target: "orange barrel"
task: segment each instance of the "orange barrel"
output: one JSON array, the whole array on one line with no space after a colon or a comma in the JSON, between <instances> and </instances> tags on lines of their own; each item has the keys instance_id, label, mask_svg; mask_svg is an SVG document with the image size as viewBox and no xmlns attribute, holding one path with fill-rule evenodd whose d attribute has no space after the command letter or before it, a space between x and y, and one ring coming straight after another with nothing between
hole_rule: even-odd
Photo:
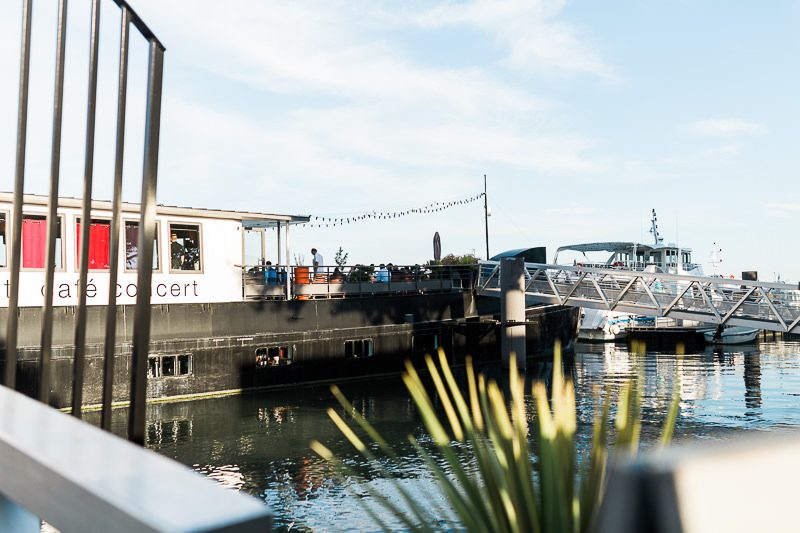
<instances>
[{"instance_id":1,"label":"orange barrel","mask_svg":"<svg viewBox=\"0 0 800 533\"><path fill-rule=\"evenodd\" d=\"M294 268L295 278L295 284L308 284L311 282L310 275L310 268L307 266L298 266Z\"/></svg>"}]
</instances>

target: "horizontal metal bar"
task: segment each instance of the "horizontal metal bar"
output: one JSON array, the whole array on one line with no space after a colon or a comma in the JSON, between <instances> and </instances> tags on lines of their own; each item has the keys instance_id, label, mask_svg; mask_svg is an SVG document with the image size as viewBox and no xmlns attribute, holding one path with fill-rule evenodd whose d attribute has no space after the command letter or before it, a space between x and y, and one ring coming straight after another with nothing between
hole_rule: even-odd
<instances>
[{"instance_id":1,"label":"horizontal metal bar","mask_svg":"<svg viewBox=\"0 0 800 533\"><path fill-rule=\"evenodd\" d=\"M165 532L268 531L271 520L268 508L257 499L227 489L170 459L135 445L4 387L0 387L0 413L14 413L0 418L0 492L35 515L63 531Z\"/></svg>"},{"instance_id":2,"label":"horizontal metal bar","mask_svg":"<svg viewBox=\"0 0 800 533\"><path fill-rule=\"evenodd\" d=\"M155 43L162 51L167 50L154 33L137 13L132 8L128 2L124 0L112 0L122 9L126 9L130 12L131 18L131 22L147 40Z\"/></svg>"},{"instance_id":3,"label":"horizontal metal bar","mask_svg":"<svg viewBox=\"0 0 800 533\"><path fill-rule=\"evenodd\" d=\"M754 286L789 291L800 291L800 286L796 287L792 284L746 280L672 274L656 273L641 271L635 271L611 269L603 269L591 267L572 266L532 263L526 263L526 268L530 270L535 269L560 270L577 273L585 272L615 276L623 276L636 275L648 279L657 278L661 280L678 281L698 281L704 283L711 283L715 285L749 287ZM491 265L498 264L498 261L481 261L481 265Z\"/></svg>"}]
</instances>

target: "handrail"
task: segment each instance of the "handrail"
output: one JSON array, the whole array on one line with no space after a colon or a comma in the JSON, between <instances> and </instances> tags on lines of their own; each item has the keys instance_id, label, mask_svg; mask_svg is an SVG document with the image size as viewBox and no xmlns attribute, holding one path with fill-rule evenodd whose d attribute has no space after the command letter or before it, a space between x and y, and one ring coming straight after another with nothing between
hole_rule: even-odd
<instances>
[{"instance_id":1,"label":"handrail","mask_svg":"<svg viewBox=\"0 0 800 533\"><path fill-rule=\"evenodd\" d=\"M478 265L393 265L382 270L378 266L370 265L335 266L331 265L320 265L315 272L313 266L301 266L256 264L252 265L234 265L242 271L243 294L245 299L283 299L284 293L278 290L288 282L295 298L325 298L381 294L404 294L434 291L467 290L474 289L478 274Z\"/></svg>"},{"instance_id":2,"label":"handrail","mask_svg":"<svg viewBox=\"0 0 800 533\"><path fill-rule=\"evenodd\" d=\"M596 268L577 265L573 266L526 263L526 297L533 301L658 317L668 317L701 321L719 326L734 325L785 332L800 330L800 288L788 284L615 269ZM500 296L500 290L495 273L499 265L497 261L483 261L480 266L477 293L489 296Z\"/></svg>"},{"instance_id":3,"label":"handrail","mask_svg":"<svg viewBox=\"0 0 800 533\"><path fill-rule=\"evenodd\" d=\"M267 507L255 498L231 491L172 460L140 447L33 400L6 387L0 386L0 485L0 531L39 531L39 518L64 531L167 532L235 532L268 531L271 526L271 516Z\"/></svg>"}]
</instances>

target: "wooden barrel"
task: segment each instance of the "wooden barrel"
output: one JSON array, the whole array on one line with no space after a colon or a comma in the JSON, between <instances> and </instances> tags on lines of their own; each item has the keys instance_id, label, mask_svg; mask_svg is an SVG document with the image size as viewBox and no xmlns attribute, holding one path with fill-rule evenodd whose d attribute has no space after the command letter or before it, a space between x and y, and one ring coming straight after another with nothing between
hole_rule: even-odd
<instances>
[{"instance_id":1,"label":"wooden barrel","mask_svg":"<svg viewBox=\"0 0 800 533\"><path fill-rule=\"evenodd\" d=\"M306 266L298 266L294 268L295 278L295 284L307 284L311 283L310 272L310 267Z\"/></svg>"}]
</instances>

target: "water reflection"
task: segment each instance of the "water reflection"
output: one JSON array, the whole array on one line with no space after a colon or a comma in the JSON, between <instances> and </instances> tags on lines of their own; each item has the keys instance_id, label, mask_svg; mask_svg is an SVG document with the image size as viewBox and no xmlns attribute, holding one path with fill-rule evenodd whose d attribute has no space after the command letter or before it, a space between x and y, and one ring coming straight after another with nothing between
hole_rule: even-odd
<instances>
[{"instance_id":1,"label":"water reflection","mask_svg":"<svg viewBox=\"0 0 800 533\"><path fill-rule=\"evenodd\" d=\"M180 404L149 405L147 446L188 465L233 490L240 490L259 496L272 507L279 527L295 529L304 527L329 530L366 530L374 526L356 500L369 499L356 489L357 497L347 490L354 488L334 477L331 467L309 451L308 444L312 437L322 441L378 489L385 490L388 482L367 468L326 417L325 410L337 404L325 387L246 395ZM579 345L575 354L564 359L564 371L574 379L579 422L577 439L583 450L589 445L595 406L594 391L610 389L613 395L626 380L640 375L643 395L643 441L652 442L659 436L673 387L679 387L681 401L675 436L677 440L729 438L739 432L750 430L774 430L800 425L797 397L800 393L800 344L773 342L743 347L717 347L680 356L662 351L633 355L622 345ZM367 418L396 448L403 461L392 473L422 499L441 505L434 483L406 440L408 433L425 440L415 409L398 377L341 385L357 411ZM530 362L527 371L527 380L550 380L552 361ZM501 383L507 378L495 365L480 369ZM126 411L115 411L114 431L124 432Z\"/></svg>"}]
</instances>

